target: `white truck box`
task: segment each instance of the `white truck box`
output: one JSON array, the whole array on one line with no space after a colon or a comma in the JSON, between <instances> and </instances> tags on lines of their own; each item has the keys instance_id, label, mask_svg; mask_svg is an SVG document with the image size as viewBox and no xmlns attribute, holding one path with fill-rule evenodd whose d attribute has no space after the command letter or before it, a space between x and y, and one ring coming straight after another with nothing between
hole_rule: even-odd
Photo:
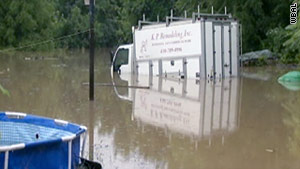
<instances>
[{"instance_id":1,"label":"white truck box","mask_svg":"<svg viewBox=\"0 0 300 169\"><path fill-rule=\"evenodd\" d=\"M178 21L168 21L165 23L152 23L148 25L140 25L133 29L133 44L127 45L121 45L117 50L112 63L112 71L116 71L120 73L129 73L137 75L142 75L187 78L222 78L234 76L239 76L240 38L240 26L237 20L232 18L228 15L200 15L191 19L182 19Z\"/></svg>"}]
</instances>

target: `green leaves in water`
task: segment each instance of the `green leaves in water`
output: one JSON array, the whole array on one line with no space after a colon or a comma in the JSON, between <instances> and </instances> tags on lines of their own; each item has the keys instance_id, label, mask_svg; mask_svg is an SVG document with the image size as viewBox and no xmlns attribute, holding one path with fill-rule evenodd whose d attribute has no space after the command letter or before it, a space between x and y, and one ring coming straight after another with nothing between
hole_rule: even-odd
<instances>
[{"instance_id":1,"label":"green leaves in water","mask_svg":"<svg viewBox=\"0 0 300 169\"><path fill-rule=\"evenodd\" d=\"M297 91L300 90L300 71L293 71L289 72L282 76L278 78L278 82L286 88L293 91Z\"/></svg>"},{"instance_id":2,"label":"green leaves in water","mask_svg":"<svg viewBox=\"0 0 300 169\"><path fill-rule=\"evenodd\" d=\"M10 97L10 92L6 89L0 84L0 89L1 93L9 97Z\"/></svg>"}]
</instances>

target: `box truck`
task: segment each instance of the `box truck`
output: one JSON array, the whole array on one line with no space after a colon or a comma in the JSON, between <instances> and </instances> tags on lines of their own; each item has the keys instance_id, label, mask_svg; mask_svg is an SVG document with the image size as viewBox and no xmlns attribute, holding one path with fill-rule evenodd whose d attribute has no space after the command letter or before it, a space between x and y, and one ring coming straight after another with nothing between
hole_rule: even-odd
<instances>
[{"instance_id":1,"label":"box truck","mask_svg":"<svg viewBox=\"0 0 300 169\"><path fill-rule=\"evenodd\" d=\"M211 14L193 13L192 18L183 18L170 16L166 18L166 22L151 22L143 20L139 21L138 26L132 28L133 38L133 43L119 46L113 58L111 68L111 72L128 73L136 75L143 75L169 77L190 78L222 78L234 76L238 76L240 71L240 65L239 60L241 49L240 33L241 27L237 19L233 18L230 14Z\"/></svg>"}]
</instances>

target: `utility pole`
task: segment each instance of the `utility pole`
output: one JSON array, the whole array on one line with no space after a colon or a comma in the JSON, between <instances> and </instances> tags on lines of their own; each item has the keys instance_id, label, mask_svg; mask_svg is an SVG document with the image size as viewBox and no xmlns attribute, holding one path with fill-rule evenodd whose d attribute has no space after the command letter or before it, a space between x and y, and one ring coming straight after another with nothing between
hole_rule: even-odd
<instances>
[{"instance_id":1,"label":"utility pole","mask_svg":"<svg viewBox=\"0 0 300 169\"><path fill-rule=\"evenodd\" d=\"M95 42L94 33L94 12L95 6L94 8L95 3L94 0L89 0L89 4L90 22L90 36L89 52L90 60L89 77L89 100L92 101L94 100L94 49L95 45L94 40Z\"/></svg>"}]
</instances>

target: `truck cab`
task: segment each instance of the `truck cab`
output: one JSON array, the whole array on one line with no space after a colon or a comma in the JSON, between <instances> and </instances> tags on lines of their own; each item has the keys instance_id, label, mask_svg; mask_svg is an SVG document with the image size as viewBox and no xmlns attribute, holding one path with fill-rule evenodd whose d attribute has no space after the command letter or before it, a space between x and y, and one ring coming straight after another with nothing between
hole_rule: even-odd
<instances>
[{"instance_id":1,"label":"truck cab","mask_svg":"<svg viewBox=\"0 0 300 169\"><path fill-rule=\"evenodd\" d=\"M131 73L133 70L133 49L133 44L129 44L125 45L122 45L118 47L115 53L112 61L111 72L111 73L113 77L113 73L116 72L119 74L127 73Z\"/></svg>"}]
</instances>

